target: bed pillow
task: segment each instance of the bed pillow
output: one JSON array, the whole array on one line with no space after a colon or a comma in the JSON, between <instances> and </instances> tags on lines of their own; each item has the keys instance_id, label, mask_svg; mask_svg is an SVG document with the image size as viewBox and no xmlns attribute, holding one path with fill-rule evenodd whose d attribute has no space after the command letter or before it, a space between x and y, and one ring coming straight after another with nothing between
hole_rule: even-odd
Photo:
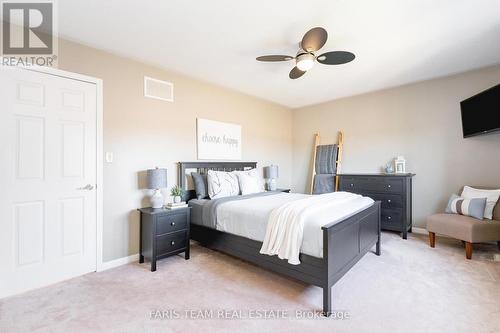
<instances>
[{"instance_id":1,"label":"bed pillow","mask_svg":"<svg viewBox=\"0 0 500 333\"><path fill-rule=\"evenodd\" d=\"M478 219L482 220L484 215L487 199L485 198L481 198L467 199L459 196L454 193L450 198L446 209L446 213L450 213L468 216Z\"/></svg>"},{"instance_id":2,"label":"bed pillow","mask_svg":"<svg viewBox=\"0 0 500 333\"><path fill-rule=\"evenodd\" d=\"M263 192L262 183L258 176L257 177L253 175L246 173L237 173L241 194L244 195Z\"/></svg>"},{"instance_id":3,"label":"bed pillow","mask_svg":"<svg viewBox=\"0 0 500 333\"><path fill-rule=\"evenodd\" d=\"M240 190L237 176L234 172L229 172L209 170L207 176L208 190L208 194L210 199L214 199L231 196L235 196L239 194Z\"/></svg>"},{"instance_id":4,"label":"bed pillow","mask_svg":"<svg viewBox=\"0 0 500 333\"><path fill-rule=\"evenodd\" d=\"M208 197L208 192L207 175L196 172L192 172L191 175L193 180L194 188L196 193L197 199L204 199Z\"/></svg>"},{"instance_id":5,"label":"bed pillow","mask_svg":"<svg viewBox=\"0 0 500 333\"><path fill-rule=\"evenodd\" d=\"M257 191L251 193L264 192L265 190L265 182L263 178L259 174L259 170L255 168L253 168L253 169L241 171L234 171L232 172L239 176L238 177L241 175L248 176L255 178L258 183L257 185L259 190L255 189ZM244 194L241 187L241 180L240 182L240 188L241 194ZM249 194L251 194L250 193L246 193Z\"/></svg>"},{"instance_id":6,"label":"bed pillow","mask_svg":"<svg viewBox=\"0 0 500 333\"><path fill-rule=\"evenodd\" d=\"M464 198L469 199L482 198L486 198L487 201L486 206L484 213L484 218L491 219L493 218L493 211L496 204L499 198L500 194L500 189L495 190L491 190L477 189L465 185L461 195Z\"/></svg>"}]
</instances>

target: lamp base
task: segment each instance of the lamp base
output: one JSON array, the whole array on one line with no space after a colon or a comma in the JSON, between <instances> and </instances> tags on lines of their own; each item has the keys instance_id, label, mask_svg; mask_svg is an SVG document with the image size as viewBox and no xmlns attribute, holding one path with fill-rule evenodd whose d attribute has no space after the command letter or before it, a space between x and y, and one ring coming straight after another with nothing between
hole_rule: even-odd
<instances>
[{"instance_id":1,"label":"lamp base","mask_svg":"<svg viewBox=\"0 0 500 333\"><path fill-rule=\"evenodd\" d=\"M159 189L155 189L153 194L150 198L151 207L155 209L163 208L164 202L164 200L161 192Z\"/></svg>"},{"instance_id":2,"label":"lamp base","mask_svg":"<svg viewBox=\"0 0 500 333\"><path fill-rule=\"evenodd\" d=\"M270 191L275 191L277 189L276 180L274 179L268 179L267 186L267 190Z\"/></svg>"}]
</instances>

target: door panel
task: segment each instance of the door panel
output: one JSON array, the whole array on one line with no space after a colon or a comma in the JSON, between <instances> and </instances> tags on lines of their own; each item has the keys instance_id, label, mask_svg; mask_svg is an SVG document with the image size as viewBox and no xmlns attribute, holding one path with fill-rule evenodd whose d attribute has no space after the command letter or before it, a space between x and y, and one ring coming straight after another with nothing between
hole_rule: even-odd
<instances>
[{"instance_id":1,"label":"door panel","mask_svg":"<svg viewBox=\"0 0 500 333\"><path fill-rule=\"evenodd\" d=\"M96 270L96 110L96 84L22 69L2 68L0 75L0 175L0 260L0 298L90 272ZM92 189L84 187L91 183Z\"/></svg>"}]
</instances>

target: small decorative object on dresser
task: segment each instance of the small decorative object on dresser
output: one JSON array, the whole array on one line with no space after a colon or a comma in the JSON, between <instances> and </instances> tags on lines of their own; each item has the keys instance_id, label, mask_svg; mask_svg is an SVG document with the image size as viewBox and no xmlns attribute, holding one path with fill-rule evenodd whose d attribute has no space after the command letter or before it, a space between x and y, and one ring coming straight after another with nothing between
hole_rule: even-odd
<instances>
[{"instance_id":1,"label":"small decorative object on dresser","mask_svg":"<svg viewBox=\"0 0 500 333\"><path fill-rule=\"evenodd\" d=\"M395 172L399 174L403 174L406 173L406 161L404 158L404 156L398 156L394 161L394 166Z\"/></svg>"},{"instance_id":2,"label":"small decorative object on dresser","mask_svg":"<svg viewBox=\"0 0 500 333\"><path fill-rule=\"evenodd\" d=\"M180 203L184 194L184 190L178 185L174 185L171 189L171 195L173 198L173 202L176 203Z\"/></svg>"},{"instance_id":3,"label":"small decorative object on dresser","mask_svg":"<svg viewBox=\"0 0 500 333\"><path fill-rule=\"evenodd\" d=\"M412 228L412 178L415 174L397 174L345 174L339 175L340 179L340 190L360 194L371 198L376 201L381 201L381 229L386 230L399 231L402 235L403 239L407 239L407 232L411 232Z\"/></svg>"},{"instance_id":4,"label":"small decorative object on dresser","mask_svg":"<svg viewBox=\"0 0 500 333\"><path fill-rule=\"evenodd\" d=\"M266 180L266 190L271 191L275 191L276 189L276 180L278 177L279 170L277 165L270 165L272 166L268 166L264 167L264 177Z\"/></svg>"},{"instance_id":5,"label":"small decorative object on dresser","mask_svg":"<svg viewBox=\"0 0 500 333\"><path fill-rule=\"evenodd\" d=\"M386 164L384 169L385 173L390 174L394 173L394 167L393 163L388 163Z\"/></svg>"},{"instance_id":6,"label":"small decorative object on dresser","mask_svg":"<svg viewBox=\"0 0 500 333\"><path fill-rule=\"evenodd\" d=\"M145 258L151 261L151 272L156 271L156 261L183 252L185 253L185 259L188 260L190 255L190 246L189 242L190 236L190 207L185 207L173 210L165 209L161 209L143 208L139 209L140 215L140 255L139 262L144 263Z\"/></svg>"},{"instance_id":7,"label":"small decorative object on dresser","mask_svg":"<svg viewBox=\"0 0 500 333\"><path fill-rule=\"evenodd\" d=\"M157 167L154 169L147 169L147 185L148 189L154 190L154 192L150 199L151 204L152 208L159 209L157 208L162 208L164 203L164 199L160 190L167 187L167 169L161 169Z\"/></svg>"}]
</instances>

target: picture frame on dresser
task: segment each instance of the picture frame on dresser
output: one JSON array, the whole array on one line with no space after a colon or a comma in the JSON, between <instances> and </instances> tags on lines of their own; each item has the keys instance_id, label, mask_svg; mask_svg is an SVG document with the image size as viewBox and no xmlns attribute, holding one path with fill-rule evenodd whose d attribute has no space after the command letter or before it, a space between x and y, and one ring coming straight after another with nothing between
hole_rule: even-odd
<instances>
[{"instance_id":1,"label":"picture frame on dresser","mask_svg":"<svg viewBox=\"0 0 500 333\"><path fill-rule=\"evenodd\" d=\"M381 202L381 229L400 232L403 239L407 239L408 232L412 233L412 187L413 177L417 174L409 173L402 173L388 174L384 173L376 174L338 174L340 181L339 190L350 192L370 197L374 200Z\"/></svg>"}]
</instances>

